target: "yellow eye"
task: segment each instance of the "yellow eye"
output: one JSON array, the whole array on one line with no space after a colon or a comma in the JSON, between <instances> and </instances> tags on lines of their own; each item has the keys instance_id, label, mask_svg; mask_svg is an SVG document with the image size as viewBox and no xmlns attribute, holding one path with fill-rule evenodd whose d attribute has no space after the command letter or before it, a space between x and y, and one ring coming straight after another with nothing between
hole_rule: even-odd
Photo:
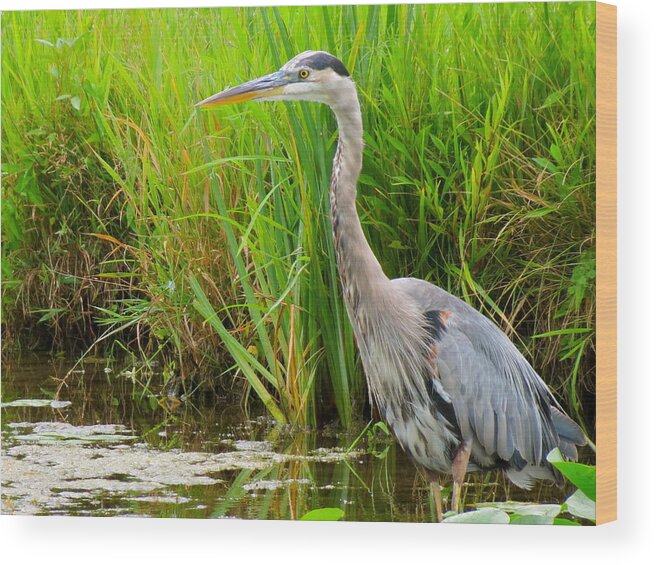
<instances>
[{"instance_id":1,"label":"yellow eye","mask_svg":"<svg viewBox=\"0 0 656 565\"><path fill-rule=\"evenodd\" d=\"M299 71L299 76L301 79L305 79L308 78L309 74L310 74L308 70L307 70L304 69Z\"/></svg>"}]
</instances>

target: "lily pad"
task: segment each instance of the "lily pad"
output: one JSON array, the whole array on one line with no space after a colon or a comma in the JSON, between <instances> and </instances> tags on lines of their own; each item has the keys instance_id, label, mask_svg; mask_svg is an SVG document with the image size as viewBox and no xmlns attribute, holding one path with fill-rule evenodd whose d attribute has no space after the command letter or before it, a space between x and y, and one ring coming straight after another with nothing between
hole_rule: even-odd
<instances>
[{"instance_id":1,"label":"lily pad","mask_svg":"<svg viewBox=\"0 0 656 565\"><path fill-rule=\"evenodd\" d=\"M596 471L595 467L579 463L564 461L560 449L556 448L547 455L547 460L573 484L583 492L592 501L596 501Z\"/></svg>"},{"instance_id":2,"label":"lily pad","mask_svg":"<svg viewBox=\"0 0 656 565\"><path fill-rule=\"evenodd\" d=\"M510 521L508 514L495 508L488 507L460 514L454 514L443 519L443 522L448 523L490 524L508 524Z\"/></svg>"},{"instance_id":3,"label":"lily pad","mask_svg":"<svg viewBox=\"0 0 656 565\"><path fill-rule=\"evenodd\" d=\"M531 504L516 502L495 502L479 504L479 508L489 507L520 516L540 516L552 520L561 513L563 509L562 505L556 504Z\"/></svg>"},{"instance_id":4,"label":"lily pad","mask_svg":"<svg viewBox=\"0 0 656 565\"><path fill-rule=\"evenodd\" d=\"M568 518L555 518L553 522L554 525L575 526L580 526L581 524L575 521L567 519Z\"/></svg>"},{"instance_id":5,"label":"lily pad","mask_svg":"<svg viewBox=\"0 0 656 565\"><path fill-rule=\"evenodd\" d=\"M554 518L550 516L546 515L542 515L534 514L523 515L515 514L510 517L510 523L514 525L552 525L554 522Z\"/></svg>"},{"instance_id":6,"label":"lily pad","mask_svg":"<svg viewBox=\"0 0 656 565\"><path fill-rule=\"evenodd\" d=\"M566 511L575 516L587 519L592 521L596 521L596 503L585 495L582 490L579 489L565 501Z\"/></svg>"},{"instance_id":7,"label":"lily pad","mask_svg":"<svg viewBox=\"0 0 656 565\"><path fill-rule=\"evenodd\" d=\"M340 508L319 508L311 511L302 516L300 519L304 521L337 521L341 519L344 515L344 511Z\"/></svg>"}]
</instances>

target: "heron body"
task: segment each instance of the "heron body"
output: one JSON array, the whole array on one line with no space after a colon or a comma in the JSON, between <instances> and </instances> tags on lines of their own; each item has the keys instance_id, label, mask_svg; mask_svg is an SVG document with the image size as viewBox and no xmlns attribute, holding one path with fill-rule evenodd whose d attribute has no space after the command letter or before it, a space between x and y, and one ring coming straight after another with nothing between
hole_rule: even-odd
<instances>
[{"instance_id":1,"label":"heron body","mask_svg":"<svg viewBox=\"0 0 656 565\"><path fill-rule=\"evenodd\" d=\"M362 119L356 88L343 64L329 53L308 50L293 58L275 73L216 94L197 105L203 107L249 100L305 100L328 104L336 116L339 134L330 187L330 206L334 243L344 299L363 365L371 398L403 449L428 476L440 510L438 478L441 473L454 476L452 507L458 511L460 490L467 471L501 468L513 484L530 489L536 479L559 480L559 475L545 459L550 450L558 446L568 460L577 459L577 446L586 443L581 429L566 414L537 373L507 337L492 321L458 298L429 282L412 278L388 279L365 238L356 208L357 181L362 167L363 141Z\"/></svg>"}]
</instances>

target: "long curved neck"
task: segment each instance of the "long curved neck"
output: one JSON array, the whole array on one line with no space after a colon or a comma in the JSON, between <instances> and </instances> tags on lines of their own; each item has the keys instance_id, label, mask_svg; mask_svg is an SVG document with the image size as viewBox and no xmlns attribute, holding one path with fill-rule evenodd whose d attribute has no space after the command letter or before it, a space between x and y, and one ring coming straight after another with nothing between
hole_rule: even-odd
<instances>
[{"instance_id":1,"label":"long curved neck","mask_svg":"<svg viewBox=\"0 0 656 565\"><path fill-rule=\"evenodd\" d=\"M338 100L330 104L338 122L339 136L336 153L334 158L330 192L332 227L338 267L346 300L353 313L357 313L362 302L371 297L382 297L381 292L389 281L365 238L356 208L357 181L362 167L363 139L362 119L356 90L353 86L341 93Z\"/></svg>"}]
</instances>

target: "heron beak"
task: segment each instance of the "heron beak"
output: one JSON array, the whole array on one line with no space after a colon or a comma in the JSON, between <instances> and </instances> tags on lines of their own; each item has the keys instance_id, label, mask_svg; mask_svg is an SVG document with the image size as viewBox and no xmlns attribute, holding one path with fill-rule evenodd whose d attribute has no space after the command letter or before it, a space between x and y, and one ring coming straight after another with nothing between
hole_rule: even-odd
<instances>
[{"instance_id":1,"label":"heron beak","mask_svg":"<svg viewBox=\"0 0 656 565\"><path fill-rule=\"evenodd\" d=\"M264 98L268 99L273 96L282 93L283 87L289 83L289 78L287 74L281 71L277 71L268 75L247 82L235 87L229 88L206 99L194 105L199 108L206 108L219 105L227 105L250 100L256 100Z\"/></svg>"}]
</instances>

